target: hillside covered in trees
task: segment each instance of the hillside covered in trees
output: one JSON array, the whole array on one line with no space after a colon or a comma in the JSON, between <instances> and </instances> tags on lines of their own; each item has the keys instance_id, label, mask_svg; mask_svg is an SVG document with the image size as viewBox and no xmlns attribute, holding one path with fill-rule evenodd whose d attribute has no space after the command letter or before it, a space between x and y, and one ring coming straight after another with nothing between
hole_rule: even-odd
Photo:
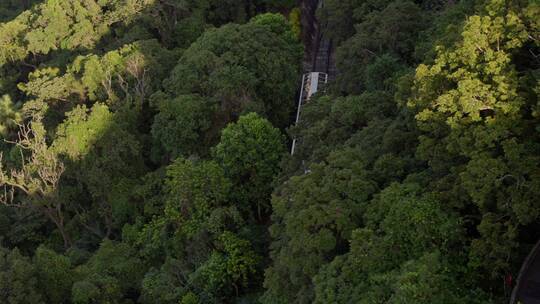
<instances>
[{"instance_id":1,"label":"hillside covered in trees","mask_svg":"<svg viewBox=\"0 0 540 304\"><path fill-rule=\"evenodd\" d=\"M314 12L306 8L309 1L275 0L1 0L0 5L0 295L0 304L72 303L77 304L318 303L411 304L506 303L523 260L540 237L540 2L533 0L327 0ZM298 89L311 49L311 30L304 21L317 18L321 37L332 42L338 73L325 92L314 96L304 108L299 125L294 125ZM300 141L293 156L288 153L293 137Z\"/></svg>"}]
</instances>

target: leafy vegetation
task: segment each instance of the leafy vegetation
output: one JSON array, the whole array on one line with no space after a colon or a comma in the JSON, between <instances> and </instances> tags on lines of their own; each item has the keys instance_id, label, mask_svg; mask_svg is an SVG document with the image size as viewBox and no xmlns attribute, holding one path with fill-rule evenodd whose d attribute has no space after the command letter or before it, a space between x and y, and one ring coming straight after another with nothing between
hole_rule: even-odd
<instances>
[{"instance_id":1,"label":"leafy vegetation","mask_svg":"<svg viewBox=\"0 0 540 304\"><path fill-rule=\"evenodd\" d=\"M305 25L309 12L302 1L268 0L245 1L235 0L96 0L74 1L47 0L7 1L0 3L0 272L0 302L12 304L59 303L161 304L230 303L504 303L509 294L501 288L519 269L521 262L538 238L540 178L540 4L534 0L464 0L458 1L326 0L316 13L324 39L332 40L338 73L325 92L314 96L302 110L300 124L292 126L303 60ZM286 153L293 137L299 140L294 156Z\"/></svg>"}]
</instances>

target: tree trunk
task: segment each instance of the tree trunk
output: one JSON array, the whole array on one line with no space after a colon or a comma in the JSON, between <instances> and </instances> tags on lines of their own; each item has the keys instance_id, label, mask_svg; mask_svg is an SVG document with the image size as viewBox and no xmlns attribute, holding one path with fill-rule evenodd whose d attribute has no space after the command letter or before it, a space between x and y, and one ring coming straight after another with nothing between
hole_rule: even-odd
<instances>
[{"instance_id":1,"label":"tree trunk","mask_svg":"<svg viewBox=\"0 0 540 304\"><path fill-rule=\"evenodd\" d=\"M42 211L56 226L60 233L63 239L64 245L64 249L69 249L73 244L71 239L65 228L63 216L61 213L61 209L57 209L49 207L46 207L42 209Z\"/></svg>"}]
</instances>

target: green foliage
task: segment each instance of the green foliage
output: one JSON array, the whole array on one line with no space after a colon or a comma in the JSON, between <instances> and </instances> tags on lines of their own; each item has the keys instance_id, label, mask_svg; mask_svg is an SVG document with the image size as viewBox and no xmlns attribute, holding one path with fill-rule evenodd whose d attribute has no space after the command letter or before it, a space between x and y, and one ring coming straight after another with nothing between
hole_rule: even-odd
<instances>
[{"instance_id":1,"label":"green foliage","mask_svg":"<svg viewBox=\"0 0 540 304\"><path fill-rule=\"evenodd\" d=\"M358 226L363 212L370 197L377 189L377 185L369 177L365 168L356 151L352 149L332 153L325 163L313 165L308 174L291 178L275 196L272 201L273 213L270 231L275 240L272 246L271 256L273 260L272 266L266 270L265 285L267 290L263 298L265 303L283 303L291 301L295 303L310 303L313 299L313 294L311 278L316 274L321 266L327 263L337 254L345 248L352 231Z\"/></svg>"},{"instance_id":2,"label":"green foliage","mask_svg":"<svg viewBox=\"0 0 540 304\"><path fill-rule=\"evenodd\" d=\"M233 231L245 225L235 206L229 202L232 183L225 177L223 169L214 161L198 161L178 159L167 168L166 192L166 203L163 217L155 219L141 231L140 246L146 247L145 252L152 252L152 246L160 251L170 252L171 258L167 258L159 270L154 268L145 276L141 298L144 303L177 303L182 299L187 301L195 296L206 301L221 301L240 295L241 289L249 287L254 276L259 270L260 257L255 252L250 241ZM169 235L165 239L162 235Z\"/></svg>"},{"instance_id":3,"label":"green foliage","mask_svg":"<svg viewBox=\"0 0 540 304\"><path fill-rule=\"evenodd\" d=\"M45 303L39 291L43 289L38 288L39 285L36 276L36 270L30 259L21 255L17 249L11 250L0 248L0 288L3 302L4 300L6 304L21 304L25 303L32 304L38 304Z\"/></svg>"},{"instance_id":4,"label":"green foliage","mask_svg":"<svg viewBox=\"0 0 540 304\"><path fill-rule=\"evenodd\" d=\"M11 131L15 128L16 124L20 122L21 116L18 110L18 105L13 103L11 99L8 95L5 95L0 98L0 136L3 138L7 138Z\"/></svg>"},{"instance_id":5,"label":"green foliage","mask_svg":"<svg viewBox=\"0 0 540 304\"><path fill-rule=\"evenodd\" d=\"M3 24L1 30L4 43L9 44L10 48L3 48L0 52L0 67L8 62L13 62L25 59L29 55L44 55L56 50L74 50L79 48L90 49L95 48L100 39L110 31L109 26L116 22L129 22L131 16L138 13L147 6L149 1L135 0L127 9L125 5L127 1L116 1L109 3L102 1L69 2L54 0L49 0L35 6L30 10L23 12L12 21Z\"/></svg>"},{"instance_id":6,"label":"green foliage","mask_svg":"<svg viewBox=\"0 0 540 304\"><path fill-rule=\"evenodd\" d=\"M293 0L261 0L260 2L272 9L289 9L293 8L296 4L297 3Z\"/></svg>"},{"instance_id":7,"label":"green foliage","mask_svg":"<svg viewBox=\"0 0 540 304\"><path fill-rule=\"evenodd\" d=\"M501 279L518 271L521 261L539 236L540 146L540 4L531 0L409 0L327 0L317 9L318 25L312 28L310 6L287 0L74 0L3 0L0 5L0 139L0 209L0 302L9 304L58 303L95 304L304 303L505 303ZM303 105L299 123L291 127L302 64L314 51L303 54L299 37L319 34L301 31L318 28L323 40L330 40L338 74L328 87ZM284 131L297 141L294 156L286 153Z\"/></svg>"},{"instance_id":8,"label":"green foliage","mask_svg":"<svg viewBox=\"0 0 540 304\"><path fill-rule=\"evenodd\" d=\"M128 245L123 243L114 243L109 240L105 240L100 246L98 251L94 254L86 264L80 266L75 269L77 279L72 290L72 301L75 303L85 304L96 303L126 303L123 301L124 295L139 290L139 284L146 270L143 262L138 258L135 250Z\"/></svg>"},{"instance_id":9,"label":"green foliage","mask_svg":"<svg viewBox=\"0 0 540 304\"><path fill-rule=\"evenodd\" d=\"M345 200L339 205L334 206L343 190L329 197L329 193L321 194L311 198L309 207L305 206L290 218L284 218L282 226L274 225L271 232L289 237L274 244L281 251L273 253L274 266L268 269L265 283L271 293L264 295L270 299L284 302L293 300L297 303L312 302L315 295L315 303L344 303L368 301L386 301L391 293L383 290L391 284L384 278L409 259L420 257L423 253L438 250L449 253L451 247L459 240L461 233L460 224L455 215L449 214L440 209L438 202L428 197L418 197L421 188L415 184L401 186L395 183L370 202L366 196L363 202L359 202L357 193L351 191L350 196L358 201L349 202ZM362 176L357 176L358 181L342 181L351 189L360 193L367 193L361 186ZM292 205L287 207L275 204L275 215L285 211L288 217L297 206ZM304 282L300 290L297 285L290 289L285 289L290 283L275 286L281 282ZM340 248L346 248L344 243L351 239L349 254L339 256ZM318 234L313 234L314 226L308 226L307 219L317 219ZM314 204L315 197L323 201L333 199L328 207ZM298 274L307 270L312 271L307 278L300 280ZM350 212L356 212L357 216L364 213L363 220L355 218ZM317 178L317 168L309 174ZM300 197L296 196L289 200L297 203ZM363 222L367 228L355 230ZM325 216L315 214L316 209L323 212ZM296 184L290 187L307 189ZM297 292L291 296L283 291ZM314 284L310 282L309 277L315 277ZM323 179L321 182L326 186L329 182ZM363 205L351 208L354 203ZM335 173L343 178L343 174ZM327 223L322 222L323 217ZM313 254L318 251L318 256Z\"/></svg>"},{"instance_id":10,"label":"green foliage","mask_svg":"<svg viewBox=\"0 0 540 304\"><path fill-rule=\"evenodd\" d=\"M17 16L20 12L25 10L29 8L38 2L38 0L5 0L0 5L0 22L4 22L8 21Z\"/></svg>"},{"instance_id":11,"label":"green foliage","mask_svg":"<svg viewBox=\"0 0 540 304\"><path fill-rule=\"evenodd\" d=\"M214 162L209 162L195 163L190 160L179 159L168 167L166 187L168 192L165 208L165 214L168 220L173 221L188 237L198 235L202 229L206 229L216 232L220 230L220 225L224 225L227 223L213 222L209 221L212 213L216 211L219 207L225 206L230 192L231 184L229 180L225 177L222 169Z\"/></svg>"},{"instance_id":12,"label":"green foliage","mask_svg":"<svg viewBox=\"0 0 540 304\"><path fill-rule=\"evenodd\" d=\"M325 5L318 10L317 15L322 24L325 24L324 31L325 36L332 39L336 43L340 43L354 35L355 32L354 25L358 21L355 16L355 12L358 8L356 7L362 2L367 2L369 1L347 0L329 0L324 3ZM379 1L383 3L388 1Z\"/></svg>"},{"instance_id":13,"label":"green foliage","mask_svg":"<svg viewBox=\"0 0 540 304\"><path fill-rule=\"evenodd\" d=\"M332 151L338 147L345 144L357 132L363 128L378 121L382 121L387 117L392 117L397 109L389 93L382 91L374 91L357 96L339 97L341 98L323 97L317 98L312 101L304 108L299 126L292 128L291 132L294 137L301 139L301 145L299 145L297 154L298 158L306 162L321 162ZM374 149L373 142L363 147L364 149ZM377 133L370 136L382 136L382 134ZM361 153L366 156L369 153Z\"/></svg>"},{"instance_id":14,"label":"green foliage","mask_svg":"<svg viewBox=\"0 0 540 304\"><path fill-rule=\"evenodd\" d=\"M192 293L189 293L182 297L181 304L196 304L200 303L197 296L196 295Z\"/></svg>"},{"instance_id":15,"label":"green foliage","mask_svg":"<svg viewBox=\"0 0 540 304\"><path fill-rule=\"evenodd\" d=\"M376 78L387 74L400 67L400 63L395 58L404 63L410 62L417 38L424 25L422 11L417 5L410 1L394 1L381 11L375 11L361 16L361 22L356 27L356 34L341 45L337 50L337 65L340 71L339 86L342 91L353 93L359 93L367 88L362 85L370 79L377 81L378 85L384 84L384 79ZM376 65L386 65L375 73L373 69L368 68L374 61ZM377 58L385 53L395 57L389 61L388 57L380 59Z\"/></svg>"},{"instance_id":16,"label":"green foliage","mask_svg":"<svg viewBox=\"0 0 540 304\"><path fill-rule=\"evenodd\" d=\"M217 29L209 30L186 50L171 75L164 83L166 91L171 97L187 94L198 94L203 97L218 100L220 107L219 115L215 118L218 126L222 126L238 117L246 111L254 110L268 118L278 126L284 126L292 109L291 95L293 97L296 87L296 78L290 76L299 73L301 57L301 48L285 19L277 15L268 14L257 17L247 24L243 25L230 24Z\"/></svg>"},{"instance_id":17,"label":"green foliage","mask_svg":"<svg viewBox=\"0 0 540 304\"><path fill-rule=\"evenodd\" d=\"M291 24L292 29L291 30L297 39L301 38L302 31L301 22L301 12L299 8L295 8L290 12L289 17L289 21Z\"/></svg>"},{"instance_id":18,"label":"green foliage","mask_svg":"<svg viewBox=\"0 0 540 304\"><path fill-rule=\"evenodd\" d=\"M140 144L134 134L130 133L129 126L129 121L121 118L128 113L113 114L106 105L97 103L89 110L83 106L78 107L67 114L67 118L58 128L53 148L58 153L64 157L66 163L71 164L66 173L66 177L84 184L84 189L68 189L76 193L66 193L67 197L89 193L94 200L94 204L89 207L83 206L78 207L77 212L78 220L87 226L93 224L100 219L105 229L98 228L95 232L101 237L109 236L113 228L120 228L122 222L134 215L136 210L131 201L131 192L136 183L136 178L142 175L145 170L140 150Z\"/></svg>"},{"instance_id":19,"label":"green foliage","mask_svg":"<svg viewBox=\"0 0 540 304\"><path fill-rule=\"evenodd\" d=\"M102 104L97 104L89 111L84 105L76 108L67 114L67 118L63 124L58 127L57 134L57 138L55 141L55 147L60 153L65 155L74 161L84 159L91 151L95 143L101 139L109 129L109 127L113 122L114 114L109 111L108 107Z\"/></svg>"},{"instance_id":20,"label":"green foliage","mask_svg":"<svg viewBox=\"0 0 540 304\"><path fill-rule=\"evenodd\" d=\"M371 203L364 220L367 228L357 230L353 232L349 252L345 255L336 257L332 262L323 268L315 278L316 303L384 302L395 303L459 303L463 301L465 286L456 279L455 268L450 271L446 262L440 260L440 252L451 253L451 249L461 237L460 223L456 215L444 212L436 201L429 197L419 197L421 189L418 184L393 184L378 195Z\"/></svg>"},{"instance_id":21,"label":"green foliage","mask_svg":"<svg viewBox=\"0 0 540 304\"><path fill-rule=\"evenodd\" d=\"M419 198L420 186L416 184L392 184L381 192L371 205L365 216L367 226L374 231L380 231L385 234L384 241L397 248L395 257L389 254L388 260L393 261L399 261L406 257L417 257L423 252L436 248L443 250L449 249L459 238L461 234L460 223L455 214L444 211L438 201L429 194ZM402 229L403 225L412 229Z\"/></svg>"},{"instance_id":22,"label":"green foliage","mask_svg":"<svg viewBox=\"0 0 540 304\"><path fill-rule=\"evenodd\" d=\"M156 149L154 153L158 155L162 155L161 151L164 150L171 160L180 156L189 156L193 154L203 155L208 154L207 147L211 144L213 139L207 134L212 124L211 118L217 110L216 103L210 100L201 97L197 95L180 95L173 99L165 99L157 101L158 114L154 117L154 121L152 127L152 135L156 142L153 148ZM159 98L155 94L154 99Z\"/></svg>"},{"instance_id":23,"label":"green foliage","mask_svg":"<svg viewBox=\"0 0 540 304\"><path fill-rule=\"evenodd\" d=\"M438 47L433 63L420 65L416 71L413 95L408 104L417 112L416 118L421 129L425 132L418 149L419 156L430 162L438 174L447 174L451 171L459 176L452 176L456 183L454 195L465 195L469 204L481 215L476 223L480 236L472 241L470 267L484 268L491 278L499 276L511 268L507 256L517 247L518 225L526 225L537 217L536 206L530 199L538 187L538 176L528 170L537 167L537 135L527 130L532 122L526 115L533 110L523 94L522 77L517 69L514 54L519 53L525 44L535 43L529 40L536 31L529 23L523 7L515 0L507 5L497 1L487 1L479 14L470 17L464 24L460 39L456 39L452 45Z\"/></svg>"},{"instance_id":24,"label":"green foliage","mask_svg":"<svg viewBox=\"0 0 540 304\"><path fill-rule=\"evenodd\" d=\"M70 298L72 283L73 285L73 274L71 262L68 257L56 253L42 246L36 250L33 262L34 262L37 274L38 283L43 292L44 298L47 303L62 303Z\"/></svg>"},{"instance_id":25,"label":"green foliage","mask_svg":"<svg viewBox=\"0 0 540 304\"><path fill-rule=\"evenodd\" d=\"M389 300L389 303L438 303L442 304L459 303L492 303L486 294L476 289L472 289L463 288L460 284L459 278L453 277L448 264L442 260L438 252L426 254L417 260L407 262L401 268L400 273L395 276L394 283L392 287L393 293Z\"/></svg>"},{"instance_id":26,"label":"green foliage","mask_svg":"<svg viewBox=\"0 0 540 304\"><path fill-rule=\"evenodd\" d=\"M182 264L180 261L173 259L167 259L160 269L156 269L154 268L147 272L142 283L142 288L140 302L146 304L177 304L183 297L186 301L197 297L192 293L188 292L184 285L185 285L185 281L182 276Z\"/></svg>"},{"instance_id":27,"label":"green foliage","mask_svg":"<svg viewBox=\"0 0 540 304\"><path fill-rule=\"evenodd\" d=\"M29 209L27 210L18 210L11 208L8 206L2 206L0 212L0 235L2 239L2 245L7 248L18 248L23 254L31 254L39 244L47 241L47 236L41 232L49 224L47 219L43 217L43 215L36 210Z\"/></svg>"},{"instance_id":28,"label":"green foliage","mask_svg":"<svg viewBox=\"0 0 540 304\"><path fill-rule=\"evenodd\" d=\"M272 184L279 171L279 163L285 151L283 143L283 138L279 130L273 127L270 122L253 113L240 117L237 123L228 125L222 132L221 140L214 150L215 159L223 169L226 175L233 183L235 190L233 196L236 201L240 204L240 208L245 211L251 208L256 209L259 216L268 209L268 199L272 190Z\"/></svg>"},{"instance_id":29,"label":"green foliage","mask_svg":"<svg viewBox=\"0 0 540 304\"><path fill-rule=\"evenodd\" d=\"M48 67L36 70L29 74L28 82L18 84L19 89L28 96L47 103L64 102L77 103L81 101L105 101L117 109L121 99L135 100L140 104L149 92L154 90L159 84L158 79L164 78L174 57L174 53L163 49L156 40L142 40L122 47L116 50L110 51L102 55L94 54L74 57L65 70L55 67Z\"/></svg>"},{"instance_id":30,"label":"green foliage","mask_svg":"<svg viewBox=\"0 0 540 304\"><path fill-rule=\"evenodd\" d=\"M256 272L257 265L260 259L252 249L249 241L240 238L234 234L226 231L218 237L218 250L213 251L210 256L193 274L191 279L194 283L202 288L205 293L212 295L221 295L225 300L232 294L238 296L239 288L247 287L251 278ZM234 292L230 287L234 287ZM184 296L183 300L187 299Z\"/></svg>"}]
</instances>

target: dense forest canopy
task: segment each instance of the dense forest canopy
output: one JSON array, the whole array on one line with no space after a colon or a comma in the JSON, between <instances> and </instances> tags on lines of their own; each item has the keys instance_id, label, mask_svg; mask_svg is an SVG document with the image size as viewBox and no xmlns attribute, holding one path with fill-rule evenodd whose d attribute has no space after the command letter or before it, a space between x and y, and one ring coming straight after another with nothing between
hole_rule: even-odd
<instances>
[{"instance_id":1,"label":"dense forest canopy","mask_svg":"<svg viewBox=\"0 0 540 304\"><path fill-rule=\"evenodd\" d=\"M322 39L332 42L338 73L325 92L315 96L304 106L299 124L293 125L301 76L312 48L304 37L315 34L301 24L309 12L304 1L280 0L25 0L0 1L0 273L0 304L66 303L154 304L239 303L504 303L525 256L540 237L540 3L536 0L327 0L315 11ZM300 140L293 157L287 152L293 137Z\"/></svg>"}]
</instances>

